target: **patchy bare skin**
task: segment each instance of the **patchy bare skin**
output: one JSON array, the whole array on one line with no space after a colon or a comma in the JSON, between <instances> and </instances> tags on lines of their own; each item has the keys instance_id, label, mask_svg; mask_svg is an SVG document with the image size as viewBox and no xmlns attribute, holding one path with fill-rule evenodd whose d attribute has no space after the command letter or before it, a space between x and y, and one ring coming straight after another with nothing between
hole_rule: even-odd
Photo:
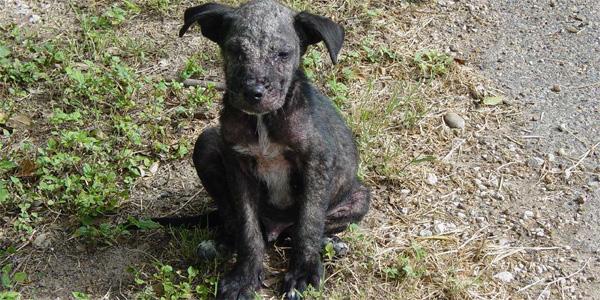
<instances>
[{"instance_id":1,"label":"patchy bare skin","mask_svg":"<svg viewBox=\"0 0 600 300\"><path fill-rule=\"evenodd\" d=\"M251 299L256 289L260 288L266 242L274 240L285 231L292 237L292 256L288 272L284 280L284 291L288 299L299 299L298 291L302 292L308 285L319 286L322 274L320 250L322 237L344 230L350 223L360 221L369 209L370 192L357 178L358 155L351 131L328 99L318 92L308 80L300 67L300 60L308 45L324 41L334 63L343 43L344 33L342 27L326 18L304 12L296 13L275 1L252 1L237 8L216 4L207 4L186 10L185 24L180 33L182 36L192 24L198 22L204 36L219 44L223 55L227 89L219 127L206 129L197 140L193 157L197 172L205 188L217 204L224 234L234 241L237 253L237 262L234 268L220 283L218 297L222 299Z\"/></svg>"}]
</instances>

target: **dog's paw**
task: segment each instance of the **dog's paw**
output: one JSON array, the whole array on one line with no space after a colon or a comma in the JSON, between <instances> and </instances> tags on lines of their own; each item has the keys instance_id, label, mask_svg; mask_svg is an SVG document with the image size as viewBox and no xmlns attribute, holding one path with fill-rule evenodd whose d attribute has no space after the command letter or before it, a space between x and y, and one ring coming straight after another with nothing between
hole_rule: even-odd
<instances>
[{"instance_id":1,"label":"dog's paw","mask_svg":"<svg viewBox=\"0 0 600 300\"><path fill-rule=\"evenodd\" d=\"M319 289L321 277L323 273L323 267L320 259L315 257L312 261L298 264L292 267L289 272L285 275L284 282L284 291L287 300L296 300L301 299L301 293L305 291L309 284L310 285L317 289Z\"/></svg>"},{"instance_id":2,"label":"dog's paw","mask_svg":"<svg viewBox=\"0 0 600 300\"><path fill-rule=\"evenodd\" d=\"M245 300L254 299L256 289L260 288L260 271L257 271L258 274L250 275L239 272L232 271L220 281L217 295L217 299L228 300Z\"/></svg>"}]
</instances>

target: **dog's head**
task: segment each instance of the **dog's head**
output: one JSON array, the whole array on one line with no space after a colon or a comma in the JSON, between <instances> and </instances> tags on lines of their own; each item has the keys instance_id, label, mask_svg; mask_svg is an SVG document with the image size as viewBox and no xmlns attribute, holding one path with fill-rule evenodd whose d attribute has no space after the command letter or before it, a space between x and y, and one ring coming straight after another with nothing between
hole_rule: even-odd
<instances>
[{"instance_id":1,"label":"dog's head","mask_svg":"<svg viewBox=\"0 0 600 300\"><path fill-rule=\"evenodd\" d=\"M337 56L342 46L344 35L344 29L330 19L305 12L297 13L273 0L259 0L249 2L237 8L211 3L189 8L185 11L184 24L178 35L183 36L192 24L197 22L200 26L203 35L219 45L224 59L224 66L229 104L249 114L264 114L278 109L283 106L289 89L300 63L301 57L309 45L324 41L333 63L337 63Z\"/></svg>"}]
</instances>

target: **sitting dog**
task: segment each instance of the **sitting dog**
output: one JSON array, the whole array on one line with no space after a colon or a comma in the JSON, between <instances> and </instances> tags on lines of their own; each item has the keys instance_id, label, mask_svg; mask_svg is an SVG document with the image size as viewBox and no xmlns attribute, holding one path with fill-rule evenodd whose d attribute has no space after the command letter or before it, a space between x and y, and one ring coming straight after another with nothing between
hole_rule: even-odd
<instances>
[{"instance_id":1,"label":"sitting dog","mask_svg":"<svg viewBox=\"0 0 600 300\"><path fill-rule=\"evenodd\" d=\"M284 279L284 294L289 299L298 299L309 284L318 289L323 271L321 256L322 238L343 231L350 223L359 222L368 211L371 192L357 178L358 155L351 131L329 99L322 95L308 80L301 66L301 58L309 45L324 41L333 63L337 63L337 57L344 39L344 29L330 19L305 12L297 13L285 6L270 0L257 0L235 7L211 3L189 8L185 11L184 24L180 31L182 37L195 22L199 24L203 35L219 45L223 57L226 86L220 118L220 126L207 129L197 139L193 155L193 162L204 187L216 203L221 235L233 242L237 256L235 267L219 282L218 299L251 299L261 284L263 269L263 260L266 244L283 235L291 238L292 246L289 270Z\"/></svg>"}]
</instances>

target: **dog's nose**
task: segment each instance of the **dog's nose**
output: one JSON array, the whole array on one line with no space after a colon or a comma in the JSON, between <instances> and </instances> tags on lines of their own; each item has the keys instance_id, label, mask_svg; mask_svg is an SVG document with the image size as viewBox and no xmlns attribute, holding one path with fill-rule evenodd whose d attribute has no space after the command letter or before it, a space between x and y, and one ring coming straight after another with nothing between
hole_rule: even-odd
<instances>
[{"instance_id":1,"label":"dog's nose","mask_svg":"<svg viewBox=\"0 0 600 300\"><path fill-rule=\"evenodd\" d=\"M247 97L252 101L256 102L260 102L262 99L264 95L265 91L265 86L261 84L257 84L249 88L247 92Z\"/></svg>"}]
</instances>

